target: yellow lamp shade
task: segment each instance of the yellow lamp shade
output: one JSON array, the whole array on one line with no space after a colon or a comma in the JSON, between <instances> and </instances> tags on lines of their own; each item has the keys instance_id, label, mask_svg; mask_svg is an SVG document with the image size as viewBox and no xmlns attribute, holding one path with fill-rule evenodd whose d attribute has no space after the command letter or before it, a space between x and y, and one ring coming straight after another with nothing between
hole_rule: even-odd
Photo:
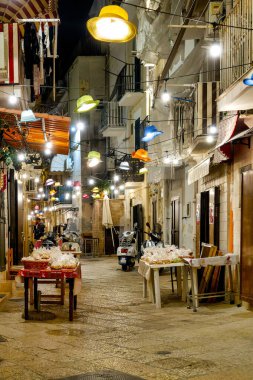
<instances>
[{"instance_id":1,"label":"yellow lamp shade","mask_svg":"<svg viewBox=\"0 0 253 380\"><path fill-rule=\"evenodd\" d=\"M97 107L100 101L99 100L95 100L89 95L85 95L77 99L77 106L74 112L78 113L82 113L87 112Z\"/></svg>"},{"instance_id":2,"label":"yellow lamp shade","mask_svg":"<svg viewBox=\"0 0 253 380\"><path fill-rule=\"evenodd\" d=\"M134 38L137 32L136 26L128 20L128 13L124 9L119 6L115 5L110 5L102 8L100 12L98 17L94 17L87 21L87 28L90 33L94 39L105 42L110 42L121 43L129 41Z\"/></svg>"}]
</instances>

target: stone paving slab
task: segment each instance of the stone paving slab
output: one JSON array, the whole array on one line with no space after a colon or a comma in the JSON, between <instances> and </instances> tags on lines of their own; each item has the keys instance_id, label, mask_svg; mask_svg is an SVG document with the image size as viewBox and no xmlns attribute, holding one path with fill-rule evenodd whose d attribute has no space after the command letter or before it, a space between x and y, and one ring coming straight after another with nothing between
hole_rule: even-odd
<instances>
[{"instance_id":1,"label":"stone paving slab","mask_svg":"<svg viewBox=\"0 0 253 380\"><path fill-rule=\"evenodd\" d=\"M73 322L68 321L68 298L64 305L43 305L43 309L55 313L56 319L52 321L24 321L21 317L23 310L22 289L16 291L14 300L9 300L0 307L0 348L0 380L33 380L82 378L87 379L88 374L122 373L126 376L133 376L148 380L182 380L186 379L203 380L245 380L253 379L252 357L253 353L253 313L245 309L223 303L211 304L201 304L198 312L194 313L172 293L166 276L161 277L162 309L157 310L155 306L142 298L142 281L136 269L130 272L118 271L117 258L103 258L94 260L83 260L82 272L83 282L82 292L78 298L78 308L75 313ZM51 292L54 288L47 288Z\"/></svg>"}]
</instances>

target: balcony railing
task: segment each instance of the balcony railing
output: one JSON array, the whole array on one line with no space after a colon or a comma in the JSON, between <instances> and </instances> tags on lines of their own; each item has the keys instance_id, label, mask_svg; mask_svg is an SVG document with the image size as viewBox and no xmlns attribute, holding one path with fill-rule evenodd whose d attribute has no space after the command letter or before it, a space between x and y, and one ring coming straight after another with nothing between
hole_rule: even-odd
<instances>
[{"instance_id":1,"label":"balcony railing","mask_svg":"<svg viewBox=\"0 0 253 380\"><path fill-rule=\"evenodd\" d=\"M115 85L114 89L111 95L110 100L114 100L119 101L123 96L126 92L142 92L141 87L141 64L139 59L135 58L135 63L133 64L127 64L123 67L118 76Z\"/></svg>"},{"instance_id":2,"label":"balcony railing","mask_svg":"<svg viewBox=\"0 0 253 380\"><path fill-rule=\"evenodd\" d=\"M224 25L229 25L221 28L221 38L223 45L223 49L221 61L221 92L225 91L226 89L250 69L253 58L253 35L252 26L253 0L240 0L228 16L224 21ZM235 26L239 28L230 27Z\"/></svg>"},{"instance_id":3,"label":"balcony railing","mask_svg":"<svg viewBox=\"0 0 253 380\"><path fill-rule=\"evenodd\" d=\"M125 108L118 105L118 102L108 102L104 108L102 112L101 128L101 132L105 135L104 136L108 135L110 137L115 136L122 133L124 130L126 126L126 112Z\"/></svg>"}]
</instances>

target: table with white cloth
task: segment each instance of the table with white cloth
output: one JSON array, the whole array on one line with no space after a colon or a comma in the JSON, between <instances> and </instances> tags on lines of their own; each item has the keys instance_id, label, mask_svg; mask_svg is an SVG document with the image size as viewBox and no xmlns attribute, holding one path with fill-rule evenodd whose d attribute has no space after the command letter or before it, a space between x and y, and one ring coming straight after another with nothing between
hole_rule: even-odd
<instances>
[{"instance_id":1,"label":"table with white cloth","mask_svg":"<svg viewBox=\"0 0 253 380\"><path fill-rule=\"evenodd\" d=\"M150 264L140 259L139 265L138 272L143 278L143 297L147 299L147 293L149 293L149 296L152 302L156 304L156 308L161 308L160 278L159 272L161 268L177 268L177 289L178 295L182 297L182 301L186 301L186 295L188 276L188 269L183 262L168 263L160 264ZM183 280L182 276L181 269L183 269Z\"/></svg>"},{"instance_id":2,"label":"table with white cloth","mask_svg":"<svg viewBox=\"0 0 253 380\"><path fill-rule=\"evenodd\" d=\"M223 297L228 298L231 303L235 301L235 295L237 299L236 302L237 306L241 306L240 295L240 274L239 259L239 255L235 254L225 254L227 255L220 256L201 258L196 258L184 259L186 265L190 269L191 279L191 295L187 286L187 301L189 309L192 301L192 307L194 312L196 312L199 305L199 300L209 298ZM228 288L227 283L225 280L225 290L220 292L206 293L199 293L198 284L198 269L209 266L214 266L216 267L221 266L225 266L225 278L227 273L229 282L229 286ZM232 268L233 266L235 269L235 274L233 277ZM188 286L188 283L185 284Z\"/></svg>"}]
</instances>

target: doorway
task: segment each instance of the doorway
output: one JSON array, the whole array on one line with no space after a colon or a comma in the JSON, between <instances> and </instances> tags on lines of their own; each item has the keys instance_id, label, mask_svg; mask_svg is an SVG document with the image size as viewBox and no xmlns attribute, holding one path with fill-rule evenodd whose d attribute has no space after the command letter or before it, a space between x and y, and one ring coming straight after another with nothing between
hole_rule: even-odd
<instances>
[{"instance_id":1,"label":"doorway","mask_svg":"<svg viewBox=\"0 0 253 380\"><path fill-rule=\"evenodd\" d=\"M142 241L143 243L143 209L141 204L140 204L133 206L133 227L136 222L137 224L137 229L138 227L137 234L137 246L138 252L140 252Z\"/></svg>"},{"instance_id":2,"label":"doorway","mask_svg":"<svg viewBox=\"0 0 253 380\"><path fill-rule=\"evenodd\" d=\"M179 247L179 242L180 238L179 233L179 222L180 210L179 212L180 203L179 198L175 198L177 199L172 200L171 205L171 244L176 246Z\"/></svg>"},{"instance_id":3,"label":"doorway","mask_svg":"<svg viewBox=\"0 0 253 380\"><path fill-rule=\"evenodd\" d=\"M241 299L253 305L253 278L252 273L253 265L252 267L253 257L253 215L252 211L253 199L253 170L249 170L242 173L242 180L241 203L241 258L240 262L241 268Z\"/></svg>"}]
</instances>

